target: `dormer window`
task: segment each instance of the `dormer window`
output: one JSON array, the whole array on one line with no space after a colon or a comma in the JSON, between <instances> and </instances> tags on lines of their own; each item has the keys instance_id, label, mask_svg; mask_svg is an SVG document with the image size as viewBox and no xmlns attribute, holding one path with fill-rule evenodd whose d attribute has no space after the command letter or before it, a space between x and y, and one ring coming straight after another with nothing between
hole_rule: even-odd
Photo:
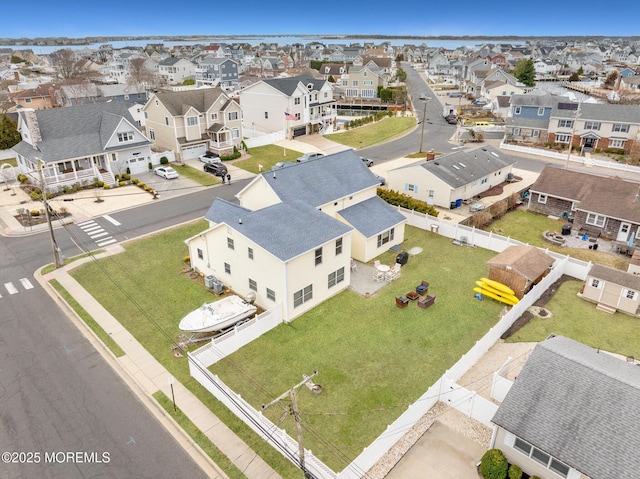
<instances>
[{"instance_id":1,"label":"dormer window","mask_svg":"<svg viewBox=\"0 0 640 479\"><path fill-rule=\"evenodd\" d=\"M134 134L131 130L127 132L122 132L118 133L118 142L120 143L132 141L134 140Z\"/></svg>"},{"instance_id":2,"label":"dormer window","mask_svg":"<svg viewBox=\"0 0 640 479\"><path fill-rule=\"evenodd\" d=\"M310 92L313 88L313 83L312 85L311 83L307 85L307 88Z\"/></svg>"}]
</instances>

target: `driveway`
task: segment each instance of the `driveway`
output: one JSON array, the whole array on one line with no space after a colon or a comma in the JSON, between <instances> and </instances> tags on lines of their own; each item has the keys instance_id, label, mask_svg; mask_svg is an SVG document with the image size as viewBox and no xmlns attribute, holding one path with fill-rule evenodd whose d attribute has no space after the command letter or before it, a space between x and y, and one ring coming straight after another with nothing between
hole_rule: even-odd
<instances>
[{"instance_id":1,"label":"driveway","mask_svg":"<svg viewBox=\"0 0 640 479\"><path fill-rule=\"evenodd\" d=\"M421 479L428 478L451 479L474 478L478 477L476 465L480 460L486 449L474 441L451 429L437 420L432 425L401 459L385 477L389 479Z\"/></svg>"}]
</instances>

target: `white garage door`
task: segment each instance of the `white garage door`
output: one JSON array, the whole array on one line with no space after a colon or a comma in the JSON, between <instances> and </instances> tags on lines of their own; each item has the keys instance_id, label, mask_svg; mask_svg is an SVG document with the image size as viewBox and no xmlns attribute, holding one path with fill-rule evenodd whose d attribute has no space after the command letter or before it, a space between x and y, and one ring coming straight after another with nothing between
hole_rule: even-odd
<instances>
[{"instance_id":1,"label":"white garage door","mask_svg":"<svg viewBox=\"0 0 640 479\"><path fill-rule=\"evenodd\" d=\"M148 165L149 159L144 157L139 158L133 158L128 160L128 166L131 174L133 175L143 173L148 171Z\"/></svg>"},{"instance_id":2,"label":"white garage door","mask_svg":"<svg viewBox=\"0 0 640 479\"><path fill-rule=\"evenodd\" d=\"M188 147L182 147L183 161L197 158L206 152L206 144L201 145Z\"/></svg>"}]
</instances>

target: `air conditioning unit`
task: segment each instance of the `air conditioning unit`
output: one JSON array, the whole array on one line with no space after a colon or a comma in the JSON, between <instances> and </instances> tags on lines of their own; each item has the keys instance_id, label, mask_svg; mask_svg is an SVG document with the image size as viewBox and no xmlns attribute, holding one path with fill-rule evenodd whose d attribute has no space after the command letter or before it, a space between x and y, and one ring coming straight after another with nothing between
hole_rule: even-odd
<instances>
[{"instance_id":1,"label":"air conditioning unit","mask_svg":"<svg viewBox=\"0 0 640 479\"><path fill-rule=\"evenodd\" d=\"M213 285L216 280L216 279L213 275L209 275L205 277L204 282L206 288L208 289L212 289L213 287Z\"/></svg>"},{"instance_id":2,"label":"air conditioning unit","mask_svg":"<svg viewBox=\"0 0 640 479\"><path fill-rule=\"evenodd\" d=\"M215 293L220 294L224 292L224 284L220 281L216 279L213 282L212 287L209 289L212 289Z\"/></svg>"}]
</instances>

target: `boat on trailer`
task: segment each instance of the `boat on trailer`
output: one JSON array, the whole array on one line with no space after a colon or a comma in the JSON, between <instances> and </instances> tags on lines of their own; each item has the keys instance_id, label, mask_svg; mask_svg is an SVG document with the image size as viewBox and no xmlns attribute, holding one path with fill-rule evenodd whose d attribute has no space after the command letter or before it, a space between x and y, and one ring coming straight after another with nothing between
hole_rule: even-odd
<instances>
[{"instance_id":1,"label":"boat on trailer","mask_svg":"<svg viewBox=\"0 0 640 479\"><path fill-rule=\"evenodd\" d=\"M231 295L211 303L206 303L196 310L189 313L179 322L179 328L184 331L193 332L209 332L221 330L232 326L238 322L251 316L257 311L257 307L236 295Z\"/></svg>"}]
</instances>

